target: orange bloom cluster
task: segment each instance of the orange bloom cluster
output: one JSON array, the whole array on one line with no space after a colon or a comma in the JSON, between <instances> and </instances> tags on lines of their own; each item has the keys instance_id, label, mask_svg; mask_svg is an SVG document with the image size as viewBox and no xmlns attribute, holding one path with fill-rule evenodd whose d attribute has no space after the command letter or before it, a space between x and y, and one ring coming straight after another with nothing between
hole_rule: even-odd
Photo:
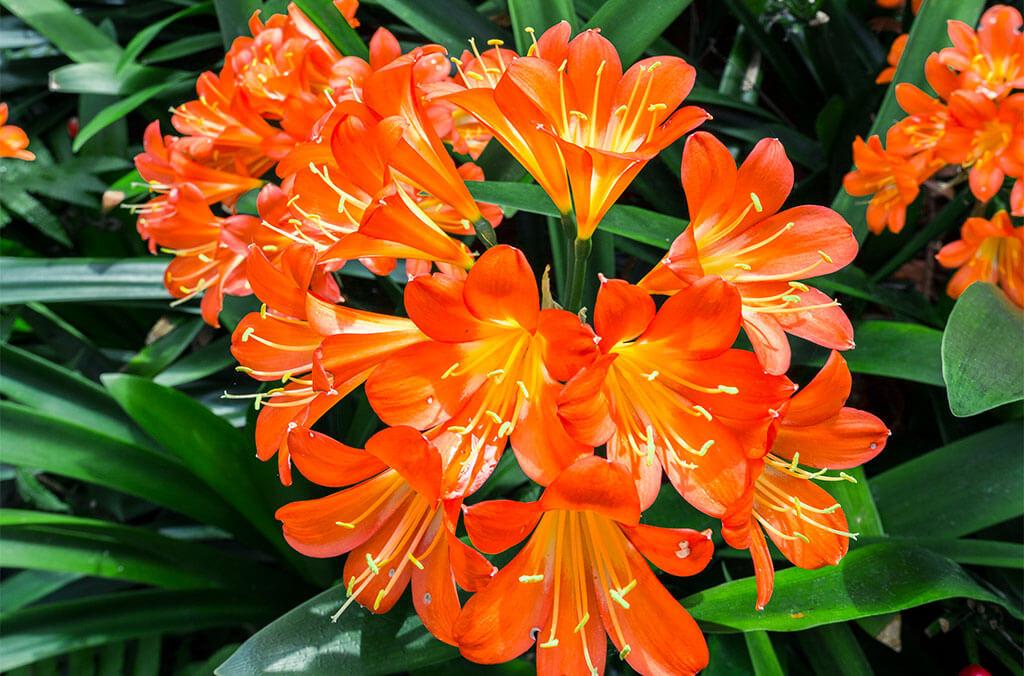
<instances>
[{"instance_id":1,"label":"orange bloom cluster","mask_svg":"<svg viewBox=\"0 0 1024 676\"><path fill-rule=\"evenodd\" d=\"M999 211L989 220L978 217L967 218L961 232L961 239L945 245L936 256L939 263L948 268L959 268L948 283L947 292L950 297L957 298L974 282L981 281L999 285L1010 300L1020 307L1024 307L1024 226L1014 227L1007 211Z\"/></svg>"},{"instance_id":2,"label":"orange bloom cluster","mask_svg":"<svg viewBox=\"0 0 1024 676\"><path fill-rule=\"evenodd\" d=\"M0 157L10 157L28 161L35 160L35 154L28 150L29 140L24 130L14 125L7 125L8 113L8 105L0 102Z\"/></svg>"},{"instance_id":3,"label":"orange bloom cluster","mask_svg":"<svg viewBox=\"0 0 1024 676\"><path fill-rule=\"evenodd\" d=\"M255 433L258 457L276 458L282 483L291 484L293 470L336 493L283 506L277 513L287 542L310 557L347 556L343 576L346 596L334 619L355 603L382 614L411 586L415 609L431 633L477 663L503 663L536 646L539 673L604 673L608 639L631 668L643 673L694 674L709 663L701 630L653 572L690 577L708 566L713 533L639 523L661 490L674 490L693 507L721 521L725 542L751 552L758 580L757 606L769 602L773 573L765 533L795 565L812 568L841 560L852 537L841 508L813 481L853 480L825 471L855 467L883 450L889 431L875 416L845 406L851 379L838 350L853 348L853 328L838 304L803 280L843 268L858 249L849 224L820 205L782 208L793 187L793 168L778 140L763 140L740 166L716 138L700 131L686 141L681 172L691 223L639 285L602 277L591 325L538 289L537 270L519 249L492 242L501 211L472 199L465 182L484 178L475 164L457 165L447 147L475 156L493 136L521 162L587 240L647 160L708 117L701 109L680 107L694 80L693 68L675 57L654 57L624 69L612 44L592 30L572 38L566 22L545 31L525 56L501 47L463 53L452 76L442 47L425 44L404 55L391 34L379 30L370 43L370 61L338 56L294 8L236 41L220 74L203 76L200 99L177 110L180 138L164 138L151 126L139 169L160 193L141 210L140 233L177 254L168 273L183 299L205 289L204 314L214 322L222 293L254 293L264 306L242 319L231 336L239 371L274 387L249 396L259 412ZM404 317L347 306L332 272L353 259L382 275L405 261ZM347 446L312 428L360 387L384 427L360 449ZM485 485L508 448L525 474L544 488L536 502L465 502ZM834 350L823 371L801 393L789 378L789 333ZM273 167L281 181L261 187L255 216L233 213L230 206ZM483 557L523 545L500 571ZM486 249L475 252L462 236L476 233ZM735 348L741 328L755 349ZM457 537L463 525L473 546Z\"/></svg>"},{"instance_id":4,"label":"orange bloom cluster","mask_svg":"<svg viewBox=\"0 0 1024 676\"><path fill-rule=\"evenodd\" d=\"M888 130L884 149L878 136L854 141L853 152L856 170L846 175L843 185L852 196L871 196L867 212L868 227L876 234L887 228L897 234L905 226L906 208L916 199L921 184L946 165L960 166L967 175L972 193L980 202L988 202L1000 191L1006 178L1016 179L1010 198L1012 214L1024 215L1024 70L1024 34L1020 31L1024 22L1019 9L999 4L984 12L977 31L959 21L950 21L948 31L952 46L931 55L925 65L925 76L939 98L934 98L908 82L896 85L896 98L907 116Z\"/></svg>"}]
</instances>

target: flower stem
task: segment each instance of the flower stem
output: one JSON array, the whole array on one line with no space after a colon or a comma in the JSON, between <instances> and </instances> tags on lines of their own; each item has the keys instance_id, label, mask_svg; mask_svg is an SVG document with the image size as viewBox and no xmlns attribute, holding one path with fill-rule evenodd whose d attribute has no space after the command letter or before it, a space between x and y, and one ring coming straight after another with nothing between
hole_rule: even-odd
<instances>
[{"instance_id":1,"label":"flower stem","mask_svg":"<svg viewBox=\"0 0 1024 676\"><path fill-rule=\"evenodd\" d=\"M497 244L497 240L495 230L487 220L482 217L473 223L476 233L478 239L483 243L486 248L490 248Z\"/></svg>"},{"instance_id":2,"label":"flower stem","mask_svg":"<svg viewBox=\"0 0 1024 676\"><path fill-rule=\"evenodd\" d=\"M582 239L576 238L572 250L573 265L570 280L569 291L567 295L567 308L573 312L577 312L581 309L582 301L588 266L588 261L592 247L592 241L588 239Z\"/></svg>"}]
</instances>

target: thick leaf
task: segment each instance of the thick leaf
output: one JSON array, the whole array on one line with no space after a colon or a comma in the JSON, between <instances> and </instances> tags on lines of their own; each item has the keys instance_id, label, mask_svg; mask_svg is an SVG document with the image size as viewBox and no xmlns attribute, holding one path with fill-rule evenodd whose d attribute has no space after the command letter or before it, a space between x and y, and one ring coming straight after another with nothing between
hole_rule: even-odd
<instances>
[{"instance_id":1,"label":"thick leaf","mask_svg":"<svg viewBox=\"0 0 1024 676\"><path fill-rule=\"evenodd\" d=\"M838 623L823 626L797 634L810 661L815 673L826 673L841 676L870 676L874 673L852 630L847 624Z\"/></svg>"},{"instance_id":2,"label":"thick leaf","mask_svg":"<svg viewBox=\"0 0 1024 676\"><path fill-rule=\"evenodd\" d=\"M611 208L599 227L605 232L661 248L665 250L686 226L686 221L636 207L619 205ZM550 216L558 216L558 211L541 187L531 184L508 182L471 182L466 184L474 197L484 202L499 204L504 207Z\"/></svg>"},{"instance_id":3,"label":"thick leaf","mask_svg":"<svg viewBox=\"0 0 1024 676\"><path fill-rule=\"evenodd\" d=\"M884 533L883 525L872 495L863 467L858 467L847 470L847 474L855 479L856 483L846 481L828 482L823 486L842 506L848 522L849 530L862 535L878 536Z\"/></svg>"},{"instance_id":4,"label":"thick leaf","mask_svg":"<svg viewBox=\"0 0 1024 676\"><path fill-rule=\"evenodd\" d=\"M2 0L1 4L9 11L48 39L71 60L77 62L104 61L115 62L121 54L121 48L106 34L78 15L66 3L59 0Z\"/></svg>"},{"instance_id":5,"label":"thick leaf","mask_svg":"<svg viewBox=\"0 0 1024 676\"><path fill-rule=\"evenodd\" d=\"M214 4L225 50L229 48L236 37L249 34L248 25L248 20L253 13L261 8L262 0L214 0Z\"/></svg>"},{"instance_id":6,"label":"thick leaf","mask_svg":"<svg viewBox=\"0 0 1024 676\"><path fill-rule=\"evenodd\" d=\"M76 258L59 259L10 258L0 258L0 304L19 304L31 301L56 302L77 301L159 299L171 299L163 284L163 273L168 260L155 258L121 259Z\"/></svg>"},{"instance_id":7,"label":"thick leaf","mask_svg":"<svg viewBox=\"0 0 1024 676\"><path fill-rule=\"evenodd\" d=\"M373 0L374 4L378 4L430 41L438 43L446 47L451 54L457 56L468 46L468 40L473 37L479 45L484 45L490 39L500 39L511 46L512 38L508 33L483 15L468 0L447 0L443 2L425 2L421 0ZM535 27L540 33L541 27Z\"/></svg>"},{"instance_id":8,"label":"thick leaf","mask_svg":"<svg viewBox=\"0 0 1024 676\"><path fill-rule=\"evenodd\" d=\"M175 362L152 379L155 383L170 387L174 387L193 382L218 372L236 363L230 352L230 336L224 336Z\"/></svg>"},{"instance_id":9,"label":"thick leaf","mask_svg":"<svg viewBox=\"0 0 1024 676\"><path fill-rule=\"evenodd\" d=\"M117 101L101 111L82 128L74 140L72 149L77 152L83 145L97 134L133 111L151 99L166 93L179 91L183 94L193 86L191 76L181 76L151 85Z\"/></svg>"},{"instance_id":10,"label":"thick leaf","mask_svg":"<svg viewBox=\"0 0 1024 676\"><path fill-rule=\"evenodd\" d=\"M364 59L369 59L369 52L366 45L330 0L295 0L295 3L343 55L357 56Z\"/></svg>"},{"instance_id":11,"label":"thick leaf","mask_svg":"<svg viewBox=\"0 0 1024 676\"><path fill-rule=\"evenodd\" d=\"M152 377L159 373L176 360L188 347L196 337L204 325L201 318L191 318L184 321L153 342L146 346L130 359L123 369L123 372L148 377Z\"/></svg>"},{"instance_id":12,"label":"thick leaf","mask_svg":"<svg viewBox=\"0 0 1024 676\"><path fill-rule=\"evenodd\" d=\"M357 605L351 606L336 624L330 619L346 598L344 586L337 586L322 593L288 612L252 636L215 673L219 676L239 676L257 673L331 673L361 676L396 673L447 661L458 655L456 649L433 638L414 614L408 601L403 601L385 615L376 616Z\"/></svg>"},{"instance_id":13,"label":"thick leaf","mask_svg":"<svg viewBox=\"0 0 1024 676\"><path fill-rule=\"evenodd\" d=\"M725 583L689 597L682 602L706 631L799 631L808 628L896 611L943 599L963 597L1001 605L1015 616L1022 617L1021 611L1011 603L979 585L957 564L924 549L886 544L879 544L851 550L839 565L813 570L790 568L776 574L774 596L764 611L757 612L754 607L756 592L754 578L749 578Z\"/></svg>"},{"instance_id":14,"label":"thick leaf","mask_svg":"<svg viewBox=\"0 0 1024 676\"><path fill-rule=\"evenodd\" d=\"M0 344L0 361L4 365L0 372L0 392L6 397L63 420L130 444L147 445L151 443L130 420L102 388L78 374L16 347Z\"/></svg>"},{"instance_id":15,"label":"thick leaf","mask_svg":"<svg viewBox=\"0 0 1024 676\"><path fill-rule=\"evenodd\" d=\"M644 52L685 9L691 4L692 0L607 0L586 24L585 28L600 28L603 35L614 43L624 64L628 65L640 58Z\"/></svg>"},{"instance_id":16,"label":"thick leaf","mask_svg":"<svg viewBox=\"0 0 1024 676\"><path fill-rule=\"evenodd\" d=\"M80 575L73 573L66 573L41 570L28 570L8 576L0 584L0 616L13 612L38 601L63 588L74 581L80 579Z\"/></svg>"},{"instance_id":17,"label":"thick leaf","mask_svg":"<svg viewBox=\"0 0 1024 676\"><path fill-rule=\"evenodd\" d=\"M744 633L744 638L746 642L755 676L782 676L784 672L770 640L768 633L763 631L752 631Z\"/></svg>"},{"instance_id":18,"label":"thick leaf","mask_svg":"<svg viewBox=\"0 0 1024 676\"><path fill-rule=\"evenodd\" d=\"M956 302L942 337L942 371L947 390L950 408L954 415L961 417L972 416L999 406L1024 399L1024 352L1021 348L1024 337L1024 311L1010 302L999 288L991 284L978 282L971 285Z\"/></svg>"},{"instance_id":19,"label":"thick leaf","mask_svg":"<svg viewBox=\"0 0 1024 676\"><path fill-rule=\"evenodd\" d=\"M919 231L909 238L896 254L892 256L888 261L871 276L872 281L881 281L897 270L905 263L921 253L926 244L941 237L947 232L961 225L969 208L974 202L974 198L970 190L964 189Z\"/></svg>"},{"instance_id":20,"label":"thick leaf","mask_svg":"<svg viewBox=\"0 0 1024 676\"><path fill-rule=\"evenodd\" d=\"M78 63L60 67L50 72L49 89L55 92L66 93L116 95L120 96L133 94L158 84L165 83L171 78L182 77L180 73L159 67L128 64L118 70L116 63L105 61Z\"/></svg>"},{"instance_id":21,"label":"thick leaf","mask_svg":"<svg viewBox=\"0 0 1024 676\"><path fill-rule=\"evenodd\" d=\"M1024 514L1024 475L1020 470L1021 440L1024 436L1024 427L1020 421L1015 421L972 435L913 459L872 478L871 486L887 533L895 535L954 538L969 534Z\"/></svg>"},{"instance_id":22,"label":"thick leaf","mask_svg":"<svg viewBox=\"0 0 1024 676\"><path fill-rule=\"evenodd\" d=\"M961 564L1020 569L1024 569L1024 544L986 540L970 539L952 539L945 537L891 537L885 538L863 537L859 540L864 544L871 544L881 542L897 543L906 546L926 548L951 560Z\"/></svg>"},{"instance_id":23,"label":"thick leaf","mask_svg":"<svg viewBox=\"0 0 1024 676\"><path fill-rule=\"evenodd\" d=\"M131 591L33 607L10 614L4 618L4 631L0 639L0 670L10 670L48 657L128 639L154 635L184 633L217 627L238 625L265 619L273 613L273 606L260 594L240 595L236 592L213 590L179 591Z\"/></svg>"},{"instance_id":24,"label":"thick leaf","mask_svg":"<svg viewBox=\"0 0 1024 676\"><path fill-rule=\"evenodd\" d=\"M1 542L0 563L3 567L45 570L132 581L170 589L231 588L255 594L272 570L200 544L173 539L148 530L99 520L40 512L7 509L0 511Z\"/></svg>"},{"instance_id":25,"label":"thick leaf","mask_svg":"<svg viewBox=\"0 0 1024 676\"><path fill-rule=\"evenodd\" d=\"M191 517L203 523L213 524L235 533L248 534L249 530L234 510L221 498L203 485L175 459L129 444L68 422L61 418L35 412L18 405L2 402L0 408L4 423L3 461L8 464L36 469L96 484L145 499Z\"/></svg>"},{"instance_id":26,"label":"thick leaf","mask_svg":"<svg viewBox=\"0 0 1024 676\"><path fill-rule=\"evenodd\" d=\"M925 79L924 64L930 54L950 45L947 30L947 21L956 19L974 27L985 4L984 0L928 0L914 20L909 33L909 38L895 74L867 136L877 135L884 137L885 133L891 126L905 115L896 100L895 91L897 84L907 82L914 84L927 92L933 92ZM852 196L841 188L831 207L845 217L861 241L867 235L866 208L869 198Z\"/></svg>"},{"instance_id":27,"label":"thick leaf","mask_svg":"<svg viewBox=\"0 0 1024 676\"><path fill-rule=\"evenodd\" d=\"M177 59L215 48L220 49L221 45L221 37L219 33L209 32L195 35L191 35L155 48L147 53L142 60L143 63L148 64L160 63Z\"/></svg>"}]
</instances>

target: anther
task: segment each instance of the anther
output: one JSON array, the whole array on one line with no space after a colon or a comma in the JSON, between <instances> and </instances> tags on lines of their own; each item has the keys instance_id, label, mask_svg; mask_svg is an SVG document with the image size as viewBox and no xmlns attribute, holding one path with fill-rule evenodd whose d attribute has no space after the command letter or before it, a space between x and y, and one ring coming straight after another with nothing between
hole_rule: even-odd
<instances>
[{"instance_id":1,"label":"anther","mask_svg":"<svg viewBox=\"0 0 1024 676\"><path fill-rule=\"evenodd\" d=\"M630 608L630 604L624 599L622 594L618 591L614 589L610 589L608 590L610 598L613 600L623 608L628 610Z\"/></svg>"},{"instance_id":2,"label":"anther","mask_svg":"<svg viewBox=\"0 0 1024 676\"><path fill-rule=\"evenodd\" d=\"M500 39L495 38L487 40L487 45L494 47L499 47L504 45L504 41Z\"/></svg>"},{"instance_id":3,"label":"anther","mask_svg":"<svg viewBox=\"0 0 1024 676\"><path fill-rule=\"evenodd\" d=\"M754 192L750 192L750 198L753 204L754 208L757 213L763 213L763 207L760 200L758 195Z\"/></svg>"},{"instance_id":4,"label":"anther","mask_svg":"<svg viewBox=\"0 0 1024 676\"><path fill-rule=\"evenodd\" d=\"M255 331L255 327L249 327L243 332L242 339L241 337L242 342L248 342L249 338Z\"/></svg>"},{"instance_id":5,"label":"anther","mask_svg":"<svg viewBox=\"0 0 1024 676\"><path fill-rule=\"evenodd\" d=\"M734 263L732 266L745 271L749 271L752 269L750 265L743 263Z\"/></svg>"},{"instance_id":6,"label":"anther","mask_svg":"<svg viewBox=\"0 0 1024 676\"><path fill-rule=\"evenodd\" d=\"M543 574L537 574L535 575L522 575L518 577L519 582L524 583L534 583L541 582L545 579Z\"/></svg>"},{"instance_id":7,"label":"anther","mask_svg":"<svg viewBox=\"0 0 1024 676\"><path fill-rule=\"evenodd\" d=\"M505 372L504 369L499 368L491 371L486 374L486 378L491 378L504 376Z\"/></svg>"},{"instance_id":8,"label":"anther","mask_svg":"<svg viewBox=\"0 0 1024 676\"><path fill-rule=\"evenodd\" d=\"M799 296L793 295L786 295L782 296L782 300L788 303L798 303L802 300Z\"/></svg>"},{"instance_id":9,"label":"anther","mask_svg":"<svg viewBox=\"0 0 1024 676\"><path fill-rule=\"evenodd\" d=\"M374 560L370 553L366 553L365 558L369 569L373 575L377 575L380 571L380 570L377 564Z\"/></svg>"},{"instance_id":10,"label":"anther","mask_svg":"<svg viewBox=\"0 0 1024 676\"><path fill-rule=\"evenodd\" d=\"M411 552L407 553L407 557L411 563L415 566L420 570L424 569L423 565Z\"/></svg>"},{"instance_id":11,"label":"anther","mask_svg":"<svg viewBox=\"0 0 1024 676\"><path fill-rule=\"evenodd\" d=\"M347 596L351 597L353 593L354 587L356 583L356 576L351 576L349 580L346 588L346 592Z\"/></svg>"},{"instance_id":12,"label":"anther","mask_svg":"<svg viewBox=\"0 0 1024 676\"><path fill-rule=\"evenodd\" d=\"M446 379L454 374L460 365L460 362L455 362L442 374L441 379Z\"/></svg>"},{"instance_id":13,"label":"anther","mask_svg":"<svg viewBox=\"0 0 1024 676\"><path fill-rule=\"evenodd\" d=\"M631 647L627 643L622 649L619 654L620 660L626 660L631 651Z\"/></svg>"},{"instance_id":14,"label":"anther","mask_svg":"<svg viewBox=\"0 0 1024 676\"><path fill-rule=\"evenodd\" d=\"M590 616L589 612L586 612L574 629L573 632L578 633L582 630L589 620Z\"/></svg>"},{"instance_id":15,"label":"anther","mask_svg":"<svg viewBox=\"0 0 1024 676\"><path fill-rule=\"evenodd\" d=\"M789 281L788 284L789 286L802 292L806 292L810 289L808 286L800 282L796 281Z\"/></svg>"},{"instance_id":16,"label":"anther","mask_svg":"<svg viewBox=\"0 0 1024 676\"><path fill-rule=\"evenodd\" d=\"M716 441L712 439L705 442L697 453L697 455L702 457L707 454L707 453Z\"/></svg>"},{"instance_id":17,"label":"anther","mask_svg":"<svg viewBox=\"0 0 1024 676\"><path fill-rule=\"evenodd\" d=\"M378 593L373 605L373 610L375 611L379 609L381 603L387 592L387 589L381 589Z\"/></svg>"},{"instance_id":18,"label":"anther","mask_svg":"<svg viewBox=\"0 0 1024 676\"><path fill-rule=\"evenodd\" d=\"M688 542L684 540L678 543L678 549L675 553L676 557L681 559L685 559L689 556L691 551L690 546Z\"/></svg>"},{"instance_id":19,"label":"anther","mask_svg":"<svg viewBox=\"0 0 1024 676\"><path fill-rule=\"evenodd\" d=\"M261 319L266 319L267 313L267 307L266 303L262 303L260 309L260 313Z\"/></svg>"},{"instance_id":20,"label":"anther","mask_svg":"<svg viewBox=\"0 0 1024 676\"><path fill-rule=\"evenodd\" d=\"M825 252L821 250L817 250L819 251L817 252L826 263L833 263L833 259Z\"/></svg>"},{"instance_id":21,"label":"anther","mask_svg":"<svg viewBox=\"0 0 1024 676\"><path fill-rule=\"evenodd\" d=\"M342 527L348 529L353 529L356 527L353 523L341 521L336 521L335 524L340 527Z\"/></svg>"},{"instance_id":22,"label":"anther","mask_svg":"<svg viewBox=\"0 0 1024 676\"><path fill-rule=\"evenodd\" d=\"M731 395L735 395L739 393L739 389L737 387L724 385L718 385L717 388L720 392L726 393Z\"/></svg>"},{"instance_id":23,"label":"anther","mask_svg":"<svg viewBox=\"0 0 1024 676\"><path fill-rule=\"evenodd\" d=\"M524 399L529 399L530 395L528 390L525 384L522 380L517 380L517 385Z\"/></svg>"},{"instance_id":24,"label":"anther","mask_svg":"<svg viewBox=\"0 0 1024 676\"><path fill-rule=\"evenodd\" d=\"M559 646L559 640L556 638L548 641L544 643L538 644L538 648L553 648Z\"/></svg>"},{"instance_id":25,"label":"anther","mask_svg":"<svg viewBox=\"0 0 1024 676\"><path fill-rule=\"evenodd\" d=\"M707 409L700 405L694 405L692 409L707 419L705 420L712 421L712 416Z\"/></svg>"},{"instance_id":26,"label":"anther","mask_svg":"<svg viewBox=\"0 0 1024 676\"><path fill-rule=\"evenodd\" d=\"M505 421L500 425L498 432L498 437L500 438L506 436L511 433L514 427L513 423L509 421Z\"/></svg>"},{"instance_id":27,"label":"anther","mask_svg":"<svg viewBox=\"0 0 1024 676\"><path fill-rule=\"evenodd\" d=\"M651 372L643 375L648 381L653 382L661 373L657 370L652 370Z\"/></svg>"},{"instance_id":28,"label":"anther","mask_svg":"<svg viewBox=\"0 0 1024 676\"><path fill-rule=\"evenodd\" d=\"M484 412L495 424L500 424L503 422L501 417L497 413L489 409Z\"/></svg>"}]
</instances>

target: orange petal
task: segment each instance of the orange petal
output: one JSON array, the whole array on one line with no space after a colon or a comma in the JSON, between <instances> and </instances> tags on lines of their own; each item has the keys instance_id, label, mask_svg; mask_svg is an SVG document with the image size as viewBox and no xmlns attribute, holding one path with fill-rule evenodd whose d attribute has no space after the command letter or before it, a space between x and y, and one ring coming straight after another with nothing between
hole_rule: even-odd
<instances>
[{"instance_id":1,"label":"orange petal","mask_svg":"<svg viewBox=\"0 0 1024 676\"><path fill-rule=\"evenodd\" d=\"M294 502L281 507L274 516L283 523L283 533L290 546L306 556L321 558L333 557L347 552L364 543L376 533L381 527L408 499L410 492L401 488L405 482L397 472L385 472L367 481L320 499Z\"/></svg>"},{"instance_id":2,"label":"orange petal","mask_svg":"<svg viewBox=\"0 0 1024 676\"><path fill-rule=\"evenodd\" d=\"M345 486L360 482L387 469L387 466L372 455L362 450L348 446L328 436L305 427L295 427L288 434L288 446L291 457L299 471L308 479L319 485L331 487Z\"/></svg>"},{"instance_id":3,"label":"orange petal","mask_svg":"<svg viewBox=\"0 0 1024 676\"><path fill-rule=\"evenodd\" d=\"M640 508L638 497L630 479L629 472L624 466L596 456L588 456L577 461L565 470L545 489L539 503L544 510L590 511L627 525L635 525L639 522Z\"/></svg>"},{"instance_id":4,"label":"orange petal","mask_svg":"<svg viewBox=\"0 0 1024 676\"><path fill-rule=\"evenodd\" d=\"M464 543L448 529L447 538L448 555L457 584L466 591L475 592L484 588L498 571L493 565L477 551Z\"/></svg>"},{"instance_id":5,"label":"orange petal","mask_svg":"<svg viewBox=\"0 0 1024 676\"><path fill-rule=\"evenodd\" d=\"M655 304L648 293L639 287L617 279L602 281L597 297L594 313L594 323L596 331L601 338L600 349L606 353L621 342L634 340L646 330L654 318L656 311Z\"/></svg>"},{"instance_id":6,"label":"orange petal","mask_svg":"<svg viewBox=\"0 0 1024 676\"><path fill-rule=\"evenodd\" d=\"M452 645L456 644L453 631L455 622L461 610L461 606L450 561L448 544L453 538L449 538L446 532L437 532L434 537L444 539L433 546L426 558L419 560L423 568L411 571L412 591L414 606L418 615L432 635L442 641Z\"/></svg>"},{"instance_id":7,"label":"orange petal","mask_svg":"<svg viewBox=\"0 0 1024 676\"><path fill-rule=\"evenodd\" d=\"M521 542L536 526L544 511L538 503L522 503L509 500L491 500L464 507L464 519L467 532L474 545L484 553L497 554Z\"/></svg>"},{"instance_id":8,"label":"orange petal","mask_svg":"<svg viewBox=\"0 0 1024 676\"><path fill-rule=\"evenodd\" d=\"M623 532L642 555L661 570L676 576L692 576L704 570L710 561L714 550L710 531L701 532L683 528L664 528L640 524L634 527L622 527Z\"/></svg>"},{"instance_id":9,"label":"orange petal","mask_svg":"<svg viewBox=\"0 0 1024 676\"><path fill-rule=\"evenodd\" d=\"M290 373L307 371L311 368L313 353L323 341L323 337L311 330L304 322L286 321L269 314L263 315L257 311L245 316L236 327L232 335L231 352L240 365L255 371L251 376L259 380L268 381L277 380Z\"/></svg>"},{"instance_id":10,"label":"orange petal","mask_svg":"<svg viewBox=\"0 0 1024 676\"><path fill-rule=\"evenodd\" d=\"M247 259L247 277L257 297L274 310L292 317L305 318L306 291L312 274L316 256L315 250L311 247L296 245L289 247L282 256L280 269L269 262L263 251L257 247L252 248Z\"/></svg>"},{"instance_id":11,"label":"orange petal","mask_svg":"<svg viewBox=\"0 0 1024 676\"><path fill-rule=\"evenodd\" d=\"M566 381L575 376L580 370L593 362L598 353L595 336L590 327L580 321L579 317L571 312L555 309L546 309L541 311L538 318L536 335L540 340L542 358L545 366L553 378L559 381Z\"/></svg>"},{"instance_id":12,"label":"orange petal","mask_svg":"<svg viewBox=\"0 0 1024 676\"><path fill-rule=\"evenodd\" d=\"M791 208L758 222L728 238L728 243L719 247L724 251L750 251L734 254L735 261L749 265L754 269L741 275L742 281L758 281L759 277L791 275L794 280L827 274L848 265L857 254L858 246L849 224L836 212L826 207L809 205Z\"/></svg>"},{"instance_id":13,"label":"orange petal","mask_svg":"<svg viewBox=\"0 0 1024 676\"><path fill-rule=\"evenodd\" d=\"M735 161L725 146L708 132L697 132L688 138L684 147L681 170L683 186L692 223L699 224L725 215L734 194L738 172Z\"/></svg>"},{"instance_id":14,"label":"orange petal","mask_svg":"<svg viewBox=\"0 0 1024 676\"><path fill-rule=\"evenodd\" d=\"M790 346L785 331L775 315L759 313L753 310L743 309L743 328L761 364L768 373L776 375L785 374L789 367L791 358Z\"/></svg>"},{"instance_id":15,"label":"orange petal","mask_svg":"<svg viewBox=\"0 0 1024 676\"><path fill-rule=\"evenodd\" d=\"M662 306L642 337L644 343L659 343L658 347L679 358L702 359L720 355L732 345L738 334L741 321L741 302L740 295L733 286L716 277L709 276L702 279L668 299Z\"/></svg>"},{"instance_id":16,"label":"orange petal","mask_svg":"<svg viewBox=\"0 0 1024 676\"><path fill-rule=\"evenodd\" d=\"M583 369L565 385L558 397L558 414L569 434L580 442L595 446L606 443L616 431L615 423L612 419L608 400L604 392L604 385L610 366L617 356L613 354L603 356L590 366Z\"/></svg>"},{"instance_id":17,"label":"orange petal","mask_svg":"<svg viewBox=\"0 0 1024 676\"><path fill-rule=\"evenodd\" d=\"M768 138L760 140L738 170L735 188L736 200L745 208L748 200L753 200L752 194L757 196L760 207L749 212L745 221L755 221L777 212L791 192L794 180L793 167L786 154L784 146L778 139Z\"/></svg>"},{"instance_id":18,"label":"orange petal","mask_svg":"<svg viewBox=\"0 0 1024 676\"><path fill-rule=\"evenodd\" d=\"M884 448L890 432L882 421L872 414L854 408L843 408L834 416L822 422L804 426L788 424L788 415L779 428L772 452L786 459L792 459L795 453L799 452L799 462L814 467L834 469L846 469L859 466L877 456Z\"/></svg>"},{"instance_id":19,"label":"orange petal","mask_svg":"<svg viewBox=\"0 0 1024 676\"><path fill-rule=\"evenodd\" d=\"M755 606L758 611L763 610L772 597L774 585L774 566L769 548L761 528L753 524L750 528L750 542L749 549L755 571L755 575L757 596Z\"/></svg>"},{"instance_id":20,"label":"orange petal","mask_svg":"<svg viewBox=\"0 0 1024 676\"><path fill-rule=\"evenodd\" d=\"M464 299L465 282L443 275L439 275L417 277L407 285L404 295L406 310L419 329L435 340L454 343L476 340L493 334L496 328L472 314L466 306Z\"/></svg>"},{"instance_id":21,"label":"orange petal","mask_svg":"<svg viewBox=\"0 0 1024 676\"><path fill-rule=\"evenodd\" d=\"M838 352L833 351L819 373L803 388L793 396L785 413L785 424L799 426L813 425L824 421L838 414L846 402L850 394L852 383L852 378L845 360Z\"/></svg>"},{"instance_id":22,"label":"orange petal","mask_svg":"<svg viewBox=\"0 0 1024 676\"><path fill-rule=\"evenodd\" d=\"M532 331L536 326L540 302L537 284L528 261L521 251L506 245L498 245L485 252L472 267L466 280L464 292L465 305L476 317L489 322L514 322L528 331Z\"/></svg>"},{"instance_id":23,"label":"orange petal","mask_svg":"<svg viewBox=\"0 0 1024 676\"><path fill-rule=\"evenodd\" d=\"M410 427L389 427L375 434L366 442L366 452L376 457L382 462L397 471L414 490L432 503L439 499L441 486L441 456L437 449L417 431Z\"/></svg>"},{"instance_id":24,"label":"orange petal","mask_svg":"<svg viewBox=\"0 0 1024 676\"><path fill-rule=\"evenodd\" d=\"M534 382L530 390L530 398L511 434L510 443L523 472L533 480L542 485L549 485L559 473L578 459L593 453L593 448L570 437L558 416L556 402L561 386L543 374Z\"/></svg>"},{"instance_id":25,"label":"orange petal","mask_svg":"<svg viewBox=\"0 0 1024 676\"><path fill-rule=\"evenodd\" d=\"M380 561L380 554L398 533L399 529L403 527L403 520L412 508L411 501L407 500L390 517L386 522L382 523L369 540L352 549L347 558L343 570L343 580L350 581L353 577L358 578L368 569L367 557L372 557L382 570L380 574L370 576L367 584L356 593L356 600L369 611L376 614L386 613L395 605L404 592L409 583L414 566L407 563L398 571L401 561ZM386 594L381 593L388 589Z\"/></svg>"}]
</instances>

